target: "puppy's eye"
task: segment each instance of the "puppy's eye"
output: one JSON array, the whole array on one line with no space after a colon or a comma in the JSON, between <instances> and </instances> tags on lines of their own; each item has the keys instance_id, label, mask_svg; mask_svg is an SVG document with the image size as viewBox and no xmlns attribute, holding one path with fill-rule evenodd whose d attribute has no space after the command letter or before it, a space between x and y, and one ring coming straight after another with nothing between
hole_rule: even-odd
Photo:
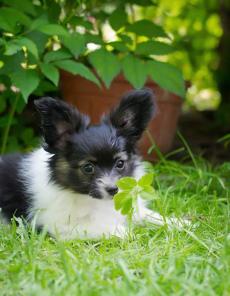
<instances>
[{"instance_id":1,"label":"puppy's eye","mask_svg":"<svg viewBox=\"0 0 230 296\"><path fill-rule=\"evenodd\" d=\"M116 164L116 168L119 169L123 169L125 164L124 160L118 160Z\"/></svg>"},{"instance_id":2,"label":"puppy's eye","mask_svg":"<svg viewBox=\"0 0 230 296\"><path fill-rule=\"evenodd\" d=\"M89 175L94 173L94 165L90 163L86 163L88 164L83 165L81 168L83 172L84 173Z\"/></svg>"}]
</instances>

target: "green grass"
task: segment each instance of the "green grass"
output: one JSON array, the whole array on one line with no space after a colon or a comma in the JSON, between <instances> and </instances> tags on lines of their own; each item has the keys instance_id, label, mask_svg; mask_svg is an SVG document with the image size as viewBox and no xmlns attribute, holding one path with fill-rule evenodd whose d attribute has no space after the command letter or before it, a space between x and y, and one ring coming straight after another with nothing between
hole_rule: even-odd
<instances>
[{"instance_id":1,"label":"green grass","mask_svg":"<svg viewBox=\"0 0 230 296\"><path fill-rule=\"evenodd\" d=\"M84 241L58 242L43 234L38 234L32 229L25 228L22 224L20 227L1 225L0 234L0 295L129 295L230 295L230 166L230 162L214 168L204 162L194 158L194 165L184 165L164 160L154 167L155 181L155 186L159 194L159 199L155 200L150 206L164 215L188 216L196 226L188 228L183 231L169 230L165 227L157 228L149 224L143 227L135 228L130 237L123 241L114 238L97 241Z\"/></svg>"}]
</instances>

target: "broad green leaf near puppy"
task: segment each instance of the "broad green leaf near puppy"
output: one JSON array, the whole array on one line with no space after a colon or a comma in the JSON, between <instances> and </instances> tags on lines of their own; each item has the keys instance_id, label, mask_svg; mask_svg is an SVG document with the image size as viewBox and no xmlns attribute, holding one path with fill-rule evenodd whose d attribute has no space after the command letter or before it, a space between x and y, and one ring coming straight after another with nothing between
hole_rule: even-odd
<instances>
[{"instance_id":1,"label":"broad green leaf near puppy","mask_svg":"<svg viewBox=\"0 0 230 296\"><path fill-rule=\"evenodd\" d=\"M120 213L124 215L128 215L132 216L132 214L135 209L137 201L138 196L139 196L143 199L148 200L152 200L156 198L156 194L154 189L152 186L154 174L152 173L147 173L138 180L135 179L131 177L124 177L117 181L117 185L119 189L119 191L114 197L114 203L115 209L122 212Z\"/></svg>"}]
</instances>

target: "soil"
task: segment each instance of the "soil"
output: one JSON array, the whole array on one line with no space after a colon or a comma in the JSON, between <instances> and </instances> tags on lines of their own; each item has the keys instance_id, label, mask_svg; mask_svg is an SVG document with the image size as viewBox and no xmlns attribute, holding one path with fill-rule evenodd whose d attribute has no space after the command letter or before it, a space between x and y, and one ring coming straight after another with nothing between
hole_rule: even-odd
<instances>
[{"instance_id":1,"label":"soil","mask_svg":"<svg viewBox=\"0 0 230 296\"><path fill-rule=\"evenodd\" d=\"M179 120L178 129L188 144L194 154L197 154L210 161L215 164L222 163L226 161L230 161L230 143L219 142L220 138L230 133L230 126L217 125L215 118L215 113L210 111L200 112L196 111L192 111L186 114L182 114ZM177 149L183 146L183 145L178 135L175 138L173 146L172 151ZM184 158L188 155L187 151L182 151L172 157L173 159L180 160Z\"/></svg>"}]
</instances>

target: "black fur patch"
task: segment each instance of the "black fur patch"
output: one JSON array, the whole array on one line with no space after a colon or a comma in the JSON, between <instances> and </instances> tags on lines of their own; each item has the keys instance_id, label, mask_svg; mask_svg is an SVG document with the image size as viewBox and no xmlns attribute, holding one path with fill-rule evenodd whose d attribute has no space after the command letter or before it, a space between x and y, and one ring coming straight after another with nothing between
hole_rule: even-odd
<instances>
[{"instance_id":1,"label":"black fur patch","mask_svg":"<svg viewBox=\"0 0 230 296\"><path fill-rule=\"evenodd\" d=\"M22 160L24 156L19 154L13 154L0 158L0 207L4 216L8 219L10 219L14 216L22 216L26 217L27 213L27 209L29 204L30 197L25 193L25 189L24 184L20 181L19 165Z\"/></svg>"},{"instance_id":2,"label":"black fur patch","mask_svg":"<svg viewBox=\"0 0 230 296\"><path fill-rule=\"evenodd\" d=\"M44 138L45 142L45 150L51 153L55 153L58 149L63 149L66 141L73 133L79 132L89 124L89 118L85 115L79 113L77 109L74 108L70 105L60 100L56 100L52 98L48 97L43 98L35 101L35 105L41 116L41 125Z\"/></svg>"},{"instance_id":3,"label":"black fur patch","mask_svg":"<svg viewBox=\"0 0 230 296\"><path fill-rule=\"evenodd\" d=\"M123 137L127 138L130 144L133 145L139 140L142 134L153 115L156 109L155 102L152 91L149 89L144 89L140 90L134 90L127 93L123 96L120 103L109 115L104 118L104 121L109 123L113 126L118 130L118 135L122 135Z\"/></svg>"}]
</instances>

